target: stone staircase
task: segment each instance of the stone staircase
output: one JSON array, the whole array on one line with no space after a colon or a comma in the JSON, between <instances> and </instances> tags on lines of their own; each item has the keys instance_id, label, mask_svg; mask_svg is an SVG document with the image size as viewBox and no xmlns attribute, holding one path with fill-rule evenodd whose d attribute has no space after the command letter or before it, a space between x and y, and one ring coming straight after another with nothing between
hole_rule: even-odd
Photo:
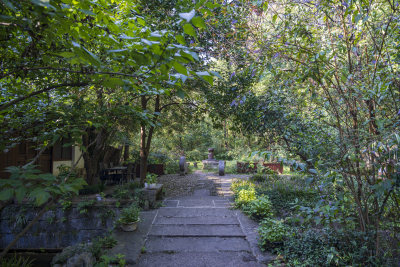
<instances>
[{"instance_id":1,"label":"stone staircase","mask_svg":"<svg viewBox=\"0 0 400 267\"><path fill-rule=\"evenodd\" d=\"M159 209L148 232L145 244L145 252L140 256L137 266L222 266L265 266L258 263L241 225L238 211L230 209L229 188L205 177L198 180L198 184L194 190L193 195L164 201L165 206ZM226 197L217 189L214 184L228 193Z\"/></svg>"}]
</instances>

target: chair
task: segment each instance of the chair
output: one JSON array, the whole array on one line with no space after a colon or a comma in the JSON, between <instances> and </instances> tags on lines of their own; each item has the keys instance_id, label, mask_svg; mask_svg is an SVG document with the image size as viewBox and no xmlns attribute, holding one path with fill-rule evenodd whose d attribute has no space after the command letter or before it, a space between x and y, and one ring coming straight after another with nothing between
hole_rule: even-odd
<instances>
[{"instance_id":1,"label":"chair","mask_svg":"<svg viewBox=\"0 0 400 267\"><path fill-rule=\"evenodd\" d=\"M132 180L134 165L133 163L129 163L127 166L127 168L125 174L126 181L129 182Z\"/></svg>"}]
</instances>

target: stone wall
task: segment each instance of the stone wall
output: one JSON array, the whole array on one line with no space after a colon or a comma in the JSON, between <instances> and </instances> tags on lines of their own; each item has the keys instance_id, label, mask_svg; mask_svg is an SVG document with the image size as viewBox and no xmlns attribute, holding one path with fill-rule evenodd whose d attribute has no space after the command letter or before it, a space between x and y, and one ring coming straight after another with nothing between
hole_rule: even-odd
<instances>
[{"instance_id":1,"label":"stone wall","mask_svg":"<svg viewBox=\"0 0 400 267\"><path fill-rule=\"evenodd\" d=\"M17 243L13 249L57 249L72 245L80 242L92 240L96 237L106 235L107 231L112 229L114 224L114 219L118 217L120 210L113 205L104 205L97 203L93 206L87 207L85 212L75 204L67 209L63 209L62 207L58 207L45 213L42 217ZM23 228L26 225L30 222L40 210L27 205L10 205L1 210L0 227L0 249L5 248Z\"/></svg>"}]
</instances>

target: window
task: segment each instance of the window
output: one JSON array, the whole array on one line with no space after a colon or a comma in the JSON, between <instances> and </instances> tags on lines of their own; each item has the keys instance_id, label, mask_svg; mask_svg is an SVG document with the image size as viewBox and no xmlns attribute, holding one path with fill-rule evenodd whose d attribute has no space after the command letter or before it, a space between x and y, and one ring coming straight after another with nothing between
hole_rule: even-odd
<instances>
[{"instance_id":1,"label":"window","mask_svg":"<svg viewBox=\"0 0 400 267\"><path fill-rule=\"evenodd\" d=\"M71 139L69 138L64 138L59 141L57 141L53 148L53 160L55 161L68 160L72 160L72 150Z\"/></svg>"}]
</instances>

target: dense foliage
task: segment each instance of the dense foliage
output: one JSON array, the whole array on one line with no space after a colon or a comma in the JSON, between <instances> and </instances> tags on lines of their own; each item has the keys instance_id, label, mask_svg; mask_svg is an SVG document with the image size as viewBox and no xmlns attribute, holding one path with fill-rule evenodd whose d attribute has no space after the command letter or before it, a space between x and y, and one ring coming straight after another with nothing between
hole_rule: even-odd
<instances>
[{"instance_id":1,"label":"dense foliage","mask_svg":"<svg viewBox=\"0 0 400 267\"><path fill-rule=\"evenodd\" d=\"M399 257L400 207L400 168L399 157L400 135L400 8L397 1L375 0L334 1L330 0L308 1L280 0L274 1L184 1L44 0L36 1L0 0L1 13L0 22L0 149L5 152L23 142L33 143L39 154L63 138L67 138L83 152L87 184L99 183L99 165L113 146L124 150L123 161L141 163L141 183L145 180L147 163L164 163L168 172L177 172L177 159L184 154L192 162L207 158L207 147L216 147L216 158L255 161L266 155L268 160L279 161L298 172L284 179L270 172L255 174L250 181L233 183L236 206L261 222L261 243L264 249L279 248L289 265L377 265ZM12 178L1 181L0 201L27 198L39 205L77 192L85 183L74 175L74 167L64 176L43 175L35 170L36 157L28 165L9 168ZM304 223L304 229L289 230Z\"/></svg>"}]
</instances>

